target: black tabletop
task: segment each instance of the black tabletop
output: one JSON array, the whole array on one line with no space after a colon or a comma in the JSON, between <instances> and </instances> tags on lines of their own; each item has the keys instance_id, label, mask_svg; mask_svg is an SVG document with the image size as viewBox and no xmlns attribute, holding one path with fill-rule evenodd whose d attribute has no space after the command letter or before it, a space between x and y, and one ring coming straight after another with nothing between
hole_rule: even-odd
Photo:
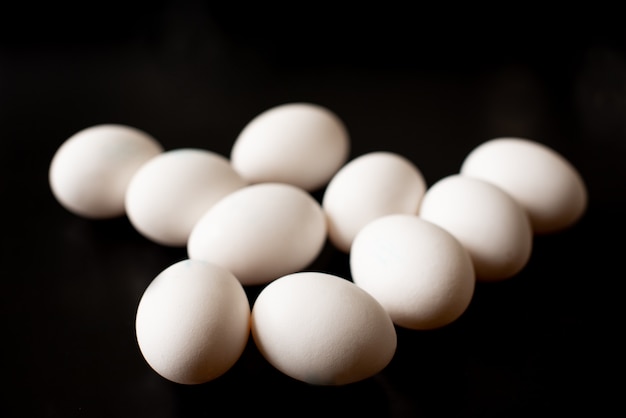
<instances>
[{"instance_id":1,"label":"black tabletop","mask_svg":"<svg viewBox=\"0 0 626 418\"><path fill-rule=\"evenodd\" d=\"M575 19L549 18L540 11L523 16L514 11L492 15L460 10L431 10L390 5L341 9L331 5L309 4L287 8L268 5L237 7L197 1L128 3L113 0L79 8L61 4L12 6L0 19L0 190L3 204L1 297L2 337L2 417L192 417L243 414L408 417L527 417L546 412L556 416L586 409L599 413L615 399L608 380L620 379L615 347L620 306L611 301L621 287L622 232L626 147L626 48L623 27L612 24L611 13L601 16L581 13ZM136 307L145 288L162 269L186 257L185 248L166 248L141 237L125 218L93 221L69 213L53 197L47 180L51 157L63 141L82 128L102 123L121 123L140 128L157 138L165 148L200 147L228 156L234 140L247 122L270 106L299 101L318 103L338 113L350 132L352 158L370 151L387 150L407 156L419 167L429 185L447 175L457 173L466 154L477 145L494 137L511 136L534 139L557 150L580 171L589 191L589 206L583 218L567 230L534 238L532 257L521 273L499 283L478 283L469 309L454 323L433 331L398 330L397 353L387 368L369 379L341 387L314 386L288 378L266 363L251 340L239 361L225 375L205 384L190 386L168 382L148 367L137 346L134 325ZM349 278L348 257L328 245L312 267ZM260 288L247 288L252 303Z\"/></svg>"}]
</instances>

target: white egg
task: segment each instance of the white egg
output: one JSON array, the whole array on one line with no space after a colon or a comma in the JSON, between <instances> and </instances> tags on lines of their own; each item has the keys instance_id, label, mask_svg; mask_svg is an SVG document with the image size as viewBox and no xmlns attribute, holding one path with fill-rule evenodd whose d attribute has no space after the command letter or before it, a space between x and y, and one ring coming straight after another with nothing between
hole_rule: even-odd
<instances>
[{"instance_id":1,"label":"white egg","mask_svg":"<svg viewBox=\"0 0 626 418\"><path fill-rule=\"evenodd\" d=\"M346 253L349 252L354 237L365 224L380 216L397 213L416 214L427 185L421 172L410 160L396 153L380 151L368 153L355 158L342 167L331 179L324 192L322 203L328 222L328 234L330 242L338 249Z\"/></svg>"},{"instance_id":2,"label":"white egg","mask_svg":"<svg viewBox=\"0 0 626 418\"><path fill-rule=\"evenodd\" d=\"M49 183L54 196L60 204L73 213L88 218L111 218L124 215L125 211L124 201L127 186L136 171L142 164L163 151L162 146L153 137L142 131L129 126L114 124L104 124L90 127L77 132L60 145L53 157L49 169Z\"/></svg>"},{"instance_id":3,"label":"white egg","mask_svg":"<svg viewBox=\"0 0 626 418\"><path fill-rule=\"evenodd\" d=\"M547 146L528 139L503 137L490 140L479 145L466 156L460 171L462 175L478 178L492 183L503 189L512 196L524 207L528 214L535 233L549 233L559 231L571 226L581 218L587 208L587 190L582 178L574 166L561 155Z\"/></svg>"},{"instance_id":4,"label":"white egg","mask_svg":"<svg viewBox=\"0 0 626 418\"><path fill-rule=\"evenodd\" d=\"M157 243L172 246L185 246L192 229L200 218L212 205L225 196L247 184L233 168L227 158L208 150L185 148L165 152L155 157L140 167L131 180L126 192L126 213L133 226L144 236Z\"/></svg>"},{"instance_id":5,"label":"white egg","mask_svg":"<svg viewBox=\"0 0 626 418\"><path fill-rule=\"evenodd\" d=\"M278 278L260 292L252 307L251 326L253 340L264 358L278 370L290 377L313 385L345 385L369 378L383 370L393 358L397 344L396 332L392 321L384 309L373 297L350 281L331 274L319 272L298 272Z\"/></svg>"},{"instance_id":6,"label":"white egg","mask_svg":"<svg viewBox=\"0 0 626 418\"><path fill-rule=\"evenodd\" d=\"M472 261L467 251L455 237L444 229L415 215L401 214L382 216L369 223L360 230L353 243L350 254L350 269L353 282L373 296L387 311L395 324L410 329L423 330L439 328L452 323L464 313L472 300L475 284L475 276Z\"/></svg>"},{"instance_id":7,"label":"white egg","mask_svg":"<svg viewBox=\"0 0 626 418\"><path fill-rule=\"evenodd\" d=\"M313 262L322 250L326 240L326 223L320 204L307 192L295 186L282 183L262 183L247 186L228 195L212 206L200 219L192 230L187 245L189 258L207 261L223 266L230 271L245 285L257 285L267 283L280 276L303 269Z\"/></svg>"},{"instance_id":8,"label":"white egg","mask_svg":"<svg viewBox=\"0 0 626 418\"><path fill-rule=\"evenodd\" d=\"M419 214L424 219L442 227L455 236L468 251L473 261L477 280L490 281L502 280L514 276L527 264L531 253L533 234L528 217L524 210L509 194L493 184L477 179L459 175L450 175L439 180L428 189L423 197Z\"/></svg>"},{"instance_id":9,"label":"white egg","mask_svg":"<svg viewBox=\"0 0 626 418\"><path fill-rule=\"evenodd\" d=\"M241 357L250 335L250 304L241 283L228 271L218 266L198 261L183 260L168 267L155 277L145 290L139 302L136 314L136 337L142 355L151 368L164 378L180 384L199 384L214 380L228 371Z\"/></svg>"},{"instance_id":10,"label":"white egg","mask_svg":"<svg viewBox=\"0 0 626 418\"><path fill-rule=\"evenodd\" d=\"M342 166L348 157L350 144L348 132L342 120L333 112L322 106L309 103L288 103L273 107L263 112L250 121L242 130L233 145L230 158L235 169L250 183L271 182L283 182L297 186L307 191L314 191L325 185L336 171Z\"/></svg>"}]
</instances>

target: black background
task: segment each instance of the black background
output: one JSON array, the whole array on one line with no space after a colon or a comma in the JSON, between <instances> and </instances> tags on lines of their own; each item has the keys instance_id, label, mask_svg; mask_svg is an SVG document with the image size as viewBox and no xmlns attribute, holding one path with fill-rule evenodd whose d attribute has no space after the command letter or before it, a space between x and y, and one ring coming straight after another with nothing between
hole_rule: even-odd
<instances>
[{"instance_id":1,"label":"black background","mask_svg":"<svg viewBox=\"0 0 626 418\"><path fill-rule=\"evenodd\" d=\"M610 407L622 411L618 388L623 378L617 340L623 329L619 297L623 273L623 228L626 143L626 32L616 11L584 8L551 11L511 3L506 10L378 4L342 8L333 3L230 5L199 1L95 2L75 5L53 2L3 6L0 15L0 189L2 200L1 260L2 416L83 417L191 417L245 414L406 417L521 417L589 412L599 416ZM200 147L228 155L235 138L248 120L270 107L291 101L309 101L329 107L343 119L351 133L352 157L377 149L403 153L419 167L428 183L458 171L465 155L479 143L497 136L518 136L537 140L557 150L579 169L588 186L590 202L584 218L568 230L535 239L531 261L520 274L502 283L479 284L470 308L458 321L443 329L426 332L398 330L398 350L390 366L372 378L345 387L314 387L288 378L267 365L251 343L235 366L219 379L202 385L186 386L169 383L151 370L140 355L134 335L134 314L143 290L161 270L186 256L184 249L163 248L140 237L124 218L101 221L84 220L63 209L52 197L46 177L50 161L59 145L76 131L98 123L123 123L146 130L167 148ZM347 257L327 247L312 267L348 277ZM251 302L260 289L248 288Z\"/></svg>"}]
</instances>

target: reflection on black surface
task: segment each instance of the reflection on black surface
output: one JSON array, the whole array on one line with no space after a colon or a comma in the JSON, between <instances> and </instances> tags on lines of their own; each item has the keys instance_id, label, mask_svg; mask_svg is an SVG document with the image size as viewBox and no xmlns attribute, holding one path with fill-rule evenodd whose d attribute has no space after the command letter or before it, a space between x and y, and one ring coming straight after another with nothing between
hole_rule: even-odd
<instances>
[{"instance_id":1,"label":"reflection on black surface","mask_svg":"<svg viewBox=\"0 0 626 418\"><path fill-rule=\"evenodd\" d=\"M172 388L176 401L177 416L193 416L199 411L209 412L212 408L224 410L234 414L248 414L260 411L281 415L312 415L337 416L347 414L367 414L377 416L389 416L391 406L385 389L377 379L370 379L350 385L336 387L314 386L295 380L279 372L266 362L251 341L239 362L227 373L214 381L192 387L176 386Z\"/></svg>"}]
</instances>

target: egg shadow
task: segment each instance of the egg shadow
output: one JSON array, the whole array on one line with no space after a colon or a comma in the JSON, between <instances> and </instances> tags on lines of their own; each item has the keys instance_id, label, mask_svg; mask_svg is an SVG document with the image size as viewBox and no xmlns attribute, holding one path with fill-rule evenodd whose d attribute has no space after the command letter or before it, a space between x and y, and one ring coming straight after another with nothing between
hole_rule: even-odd
<instances>
[{"instance_id":1,"label":"egg shadow","mask_svg":"<svg viewBox=\"0 0 626 418\"><path fill-rule=\"evenodd\" d=\"M250 339L239 361L223 375L212 381L198 385L181 385L172 383L175 413L177 417L207 416L212 415L212 411L228 411L229 415L236 416L268 413L277 416L345 416L352 414L382 417L391 416L391 403L386 389L376 377L349 384L338 386L318 386L296 380L280 372L267 362Z\"/></svg>"}]
</instances>

